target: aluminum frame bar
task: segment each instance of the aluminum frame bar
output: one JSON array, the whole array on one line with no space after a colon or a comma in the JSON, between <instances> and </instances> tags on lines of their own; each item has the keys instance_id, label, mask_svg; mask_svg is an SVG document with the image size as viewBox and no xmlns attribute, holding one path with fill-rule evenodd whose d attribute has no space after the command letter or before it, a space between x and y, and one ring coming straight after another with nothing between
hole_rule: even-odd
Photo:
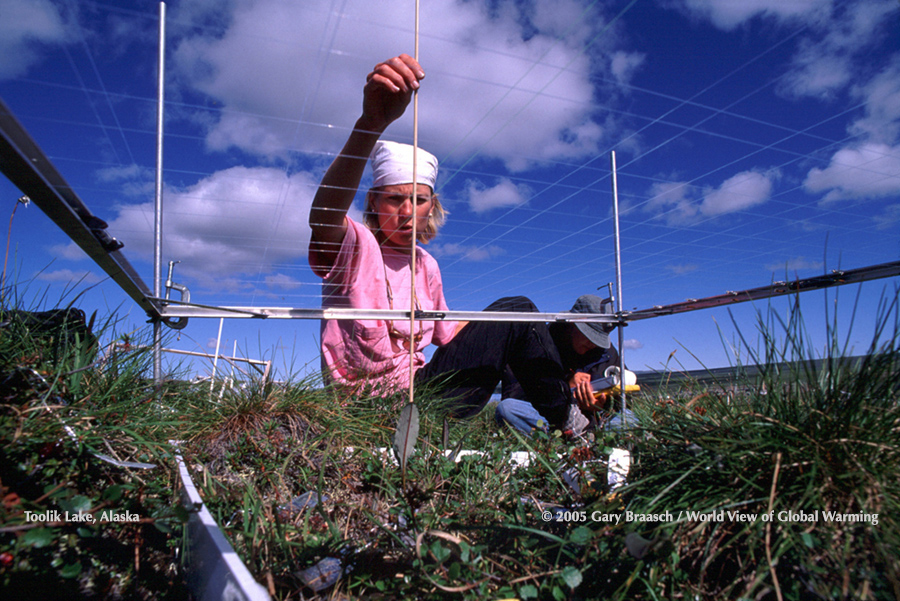
<instances>
[{"instance_id":1,"label":"aluminum frame bar","mask_svg":"<svg viewBox=\"0 0 900 601\"><path fill-rule=\"evenodd\" d=\"M668 305L660 305L647 309L623 312L622 319L630 322L649 318L729 305L780 296L891 277L900 275L900 260L851 270L833 270L831 274L788 281L777 281L770 285L734 292L729 291L724 294L698 299L689 299L685 301Z\"/></svg>"},{"instance_id":2,"label":"aluminum frame bar","mask_svg":"<svg viewBox=\"0 0 900 601\"><path fill-rule=\"evenodd\" d=\"M247 363L261 372L258 367L268 365L270 361L233 356L221 355L221 353L218 357L231 363L241 362L242 363ZM182 349L162 348L163 352L188 356L207 358L212 358L214 354L194 351L180 350ZM136 349L148 349L152 346L145 346L133 345L129 348Z\"/></svg>"},{"instance_id":3,"label":"aluminum frame bar","mask_svg":"<svg viewBox=\"0 0 900 601\"><path fill-rule=\"evenodd\" d=\"M787 282L782 281L766 286L667 305L659 305L648 309L622 312L615 315L594 315L570 313L468 311L416 312L416 319L428 321L444 321L569 322L610 323L617 324L702 309L728 305L896 276L900 275L900 260L852 270L836 270L829 274ZM319 319L338 320L357 319L390 320L408 319L410 312L406 310L368 309L317 309L278 307L216 306L188 303L160 298L150 298L160 304L160 314L166 318L194 317L200 318L295 319Z\"/></svg>"},{"instance_id":4,"label":"aluminum frame bar","mask_svg":"<svg viewBox=\"0 0 900 601\"><path fill-rule=\"evenodd\" d=\"M151 317L159 317L159 311L149 299L153 296L147 286L124 256L117 250L108 250L98 236L98 228L95 222L93 228L88 224L96 218L90 211L15 117L5 103L0 98L0 171L27 196L59 227Z\"/></svg>"},{"instance_id":5,"label":"aluminum frame bar","mask_svg":"<svg viewBox=\"0 0 900 601\"><path fill-rule=\"evenodd\" d=\"M220 318L225 317L255 319L309 319L346 320L351 319L392 320L408 319L411 311L395 309L357 309L353 308L341 309L314 309L279 307L244 307L234 306L218 307L194 304L162 299L154 299L162 304L161 313L163 317L187 317ZM415 311L416 319L428 321L492 321L515 322L543 322L550 321L619 323L618 318L614 315L591 315L565 312L553 313L531 312L457 311Z\"/></svg>"}]
</instances>

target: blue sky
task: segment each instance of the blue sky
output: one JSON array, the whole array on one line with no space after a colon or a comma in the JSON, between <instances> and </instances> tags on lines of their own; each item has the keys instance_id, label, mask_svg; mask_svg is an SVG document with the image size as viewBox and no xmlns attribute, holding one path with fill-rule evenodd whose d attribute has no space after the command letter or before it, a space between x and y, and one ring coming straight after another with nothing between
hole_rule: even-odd
<instances>
[{"instance_id":1,"label":"blue sky","mask_svg":"<svg viewBox=\"0 0 900 601\"><path fill-rule=\"evenodd\" d=\"M442 160L438 188L451 215L439 237L426 247L441 263L448 303L452 309L477 310L504 295L527 294L544 311L567 310L576 297L615 281L609 152L617 151L625 307L639 309L764 285L777 278L814 276L837 267L856 268L899 259L900 249L900 7L895 0L639 0L635 2L431 0L422 3L419 56L427 74L420 95L419 142ZM194 0L167 4L164 261L180 260L175 279L191 288L192 300L206 304L318 308L320 283L306 264L308 207L319 179L359 114L362 81L377 61L413 49L414 4L408 1ZM155 2L0 0L0 95L88 206L105 221L147 283L151 280L158 6ZM123 330L145 328L143 313L34 206L17 210L12 226L8 279L50 304L76 281L85 310L116 311ZM636 322L626 328L626 360L633 369L660 368L675 350L674 367L722 366L732 361L735 336L728 312L718 309ZM224 325L223 351L275 359L281 370L317 365L317 322L229 320ZM855 328L848 340L860 351L868 344L881 291L898 283L891 279L842 289L837 306L843 328L860 292ZM801 298L814 345L822 344L825 308L833 309L833 298L814 291ZM171 346L207 351L219 321L194 319ZM756 340L755 311L764 305L734 307L734 317L746 337ZM387 131L386 138L409 142L412 132L411 112ZM0 180L0 207L10 214L20 193L4 178Z\"/></svg>"}]
</instances>

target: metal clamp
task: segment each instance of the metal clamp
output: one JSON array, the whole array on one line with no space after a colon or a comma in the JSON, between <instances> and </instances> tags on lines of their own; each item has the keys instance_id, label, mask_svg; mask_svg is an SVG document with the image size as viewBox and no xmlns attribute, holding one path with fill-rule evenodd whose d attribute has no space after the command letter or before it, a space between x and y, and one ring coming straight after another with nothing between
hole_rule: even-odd
<instances>
[{"instance_id":1,"label":"metal clamp","mask_svg":"<svg viewBox=\"0 0 900 601\"><path fill-rule=\"evenodd\" d=\"M186 286L175 283L172 278L175 264L181 261L169 261L168 273L165 285L166 290L165 299L169 301L171 289L178 290L181 294L180 300L186 303L190 303L190 291ZM163 317L162 322L172 329L180 330L187 326L188 321L188 317L181 317L176 319Z\"/></svg>"}]
</instances>

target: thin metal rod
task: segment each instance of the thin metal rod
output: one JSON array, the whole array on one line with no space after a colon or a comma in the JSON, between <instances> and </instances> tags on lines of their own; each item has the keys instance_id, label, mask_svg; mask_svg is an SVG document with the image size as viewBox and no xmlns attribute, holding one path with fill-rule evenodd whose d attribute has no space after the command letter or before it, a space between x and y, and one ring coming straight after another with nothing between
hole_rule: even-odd
<instances>
[{"instance_id":1,"label":"thin metal rod","mask_svg":"<svg viewBox=\"0 0 900 601\"><path fill-rule=\"evenodd\" d=\"M412 173L412 197L411 201L412 225L410 291L409 334L409 380L408 393L410 405L414 402L414 384L416 349L415 331L416 313L416 302L417 214L418 209L417 205L418 197L417 193L418 153L418 90L413 89L413 150ZM414 57L417 62L419 58L419 0L415 1L414 48Z\"/></svg>"},{"instance_id":2,"label":"thin metal rod","mask_svg":"<svg viewBox=\"0 0 900 601\"><path fill-rule=\"evenodd\" d=\"M233 365L236 362L248 363L257 370L259 366L267 365L270 361L266 360L255 359L233 356L235 357L229 357L221 354L217 357ZM163 352L196 357L213 358L213 354L179 349L162 348ZM135 345L130 345L129 348L134 349L145 349L150 347ZM244 374L243 370L238 369Z\"/></svg>"},{"instance_id":3,"label":"thin metal rod","mask_svg":"<svg viewBox=\"0 0 900 601\"><path fill-rule=\"evenodd\" d=\"M617 185L617 172L615 151L611 151L610 155L611 169L612 194L615 235L615 255L616 289L615 305L617 314L621 315L624 310L622 286L621 247L618 196ZM620 323L618 327L618 347L620 366L619 383L622 406L622 416L623 424L627 426L626 419L626 413L627 401L625 387L624 323Z\"/></svg>"},{"instance_id":4,"label":"thin metal rod","mask_svg":"<svg viewBox=\"0 0 900 601\"><path fill-rule=\"evenodd\" d=\"M165 18L166 6L164 1L159 3L159 23L157 107L156 171L154 221L153 295L157 298L161 297L162 271L162 207L163 185L163 144L164 110L165 52ZM162 324L158 319L154 324L153 331L154 349L153 353L154 373L154 380L157 385L161 384L162 376Z\"/></svg>"}]
</instances>

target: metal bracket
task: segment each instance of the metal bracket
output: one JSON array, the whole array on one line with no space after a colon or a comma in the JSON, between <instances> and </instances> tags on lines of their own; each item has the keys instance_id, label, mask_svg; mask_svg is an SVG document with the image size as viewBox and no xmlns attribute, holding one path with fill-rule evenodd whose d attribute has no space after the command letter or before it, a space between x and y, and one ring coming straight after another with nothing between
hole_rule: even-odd
<instances>
[{"instance_id":1,"label":"metal bracket","mask_svg":"<svg viewBox=\"0 0 900 601\"><path fill-rule=\"evenodd\" d=\"M89 215L86 219L83 219L84 223L104 249L109 252L114 252L124 247L124 243L111 236L106 231L108 224L103 220L93 215Z\"/></svg>"},{"instance_id":2,"label":"metal bracket","mask_svg":"<svg viewBox=\"0 0 900 601\"><path fill-rule=\"evenodd\" d=\"M167 279L165 285L166 288L165 299L169 300L171 289L178 290L181 294L180 302L190 303L190 291L186 286L175 283L172 278L175 264L181 261L170 261L169 264ZM175 319L171 318L163 317L162 322L172 329L180 330L187 326L188 322L188 317L180 317Z\"/></svg>"}]
</instances>

